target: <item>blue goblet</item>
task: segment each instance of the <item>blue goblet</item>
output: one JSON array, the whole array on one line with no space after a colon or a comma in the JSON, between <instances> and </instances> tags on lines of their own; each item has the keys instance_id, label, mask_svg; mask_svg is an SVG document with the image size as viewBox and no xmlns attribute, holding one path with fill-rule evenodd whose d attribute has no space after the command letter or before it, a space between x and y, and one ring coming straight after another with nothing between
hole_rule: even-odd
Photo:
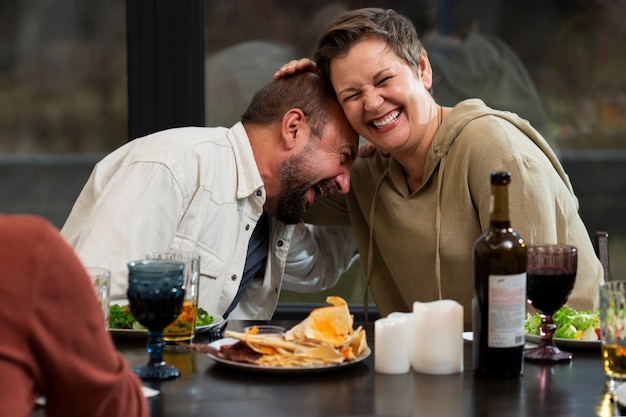
<instances>
[{"instance_id":1,"label":"blue goblet","mask_svg":"<svg viewBox=\"0 0 626 417\"><path fill-rule=\"evenodd\" d=\"M146 347L149 354L149 360L146 365L134 369L135 373L144 380L164 380L180 377L180 371L175 367L167 365L163 359L162 354L165 343L162 335L163 329L177 318L181 311L184 298L184 262L161 260L139 260L128 263L129 275L129 283L127 293L130 310L135 319L142 325L148 329L148 336Z\"/></svg>"}]
</instances>

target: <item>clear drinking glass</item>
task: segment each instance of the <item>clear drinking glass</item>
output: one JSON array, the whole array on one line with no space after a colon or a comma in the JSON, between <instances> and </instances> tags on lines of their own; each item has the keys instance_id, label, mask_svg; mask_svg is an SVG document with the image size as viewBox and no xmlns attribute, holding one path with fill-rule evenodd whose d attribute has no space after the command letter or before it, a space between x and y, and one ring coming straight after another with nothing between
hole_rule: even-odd
<instances>
[{"instance_id":1,"label":"clear drinking glass","mask_svg":"<svg viewBox=\"0 0 626 417\"><path fill-rule=\"evenodd\" d=\"M623 330L626 329L626 281L610 281L600 285L600 318L602 354L606 385L610 394L614 394L616 388L626 381L626 332Z\"/></svg>"},{"instance_id":2,"label":"clear drinking glass","mask_svg":"<svg viewBox=\"0 0 626 417\"><path fill-rule=\"evenodd\" d=\"M191 343L195 335L199 290L200 256L197 252L189 251L172 251L150 253L146 255L146 259L156 259L185 262L185 266L184 275L185 275L184 282L185 293L182 310L176 320L165 328L163 332L163 336L166 343L186 342Z\"/></svg>"},{"instance_id":3,"label":"clear drinking glass","mask_svg":"<svg viewBox=\"0 0 626 417\"><path fill-rule=\"evenodd\" d=\"M99 303L103 312L105 327L108 327L109 300L110 296L110 270L99 267L85 267L90 277Z\"/></svg>"}]
</instances>

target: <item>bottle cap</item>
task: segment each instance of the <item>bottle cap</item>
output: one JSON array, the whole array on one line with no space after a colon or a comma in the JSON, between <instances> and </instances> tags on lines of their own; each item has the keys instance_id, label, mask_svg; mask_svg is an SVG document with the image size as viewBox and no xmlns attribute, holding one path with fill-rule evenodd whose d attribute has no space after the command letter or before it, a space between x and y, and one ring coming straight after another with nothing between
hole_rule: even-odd
<instances>
[{"instance_id":1,"label":"bottle cap","mask_svg":"<svg viewBox=\"0 0 626 417\"><path fill-rule=\"evenodd\" d=\"M510 184L511 180L511 173L507 171L493 171L491 174L491 184L494 185L506 185Z\"/></svg>"}]
</instances>

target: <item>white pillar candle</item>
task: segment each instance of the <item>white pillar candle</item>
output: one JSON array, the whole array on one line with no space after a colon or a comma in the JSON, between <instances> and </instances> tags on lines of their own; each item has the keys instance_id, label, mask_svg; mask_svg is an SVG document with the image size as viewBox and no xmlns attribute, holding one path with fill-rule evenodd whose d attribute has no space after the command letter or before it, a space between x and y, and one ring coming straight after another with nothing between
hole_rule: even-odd
<instances>
[{"instance_id":1,"label":"white pillar candle","mask_svg":"<svg viewBox=\"0 0 626 417\"><path fill-rule=\"evenodd\" d=\"M413 339L414 335L413 328L413 312L392 312L386 317L393 319L401 319L406 321L408 326L406 339L407 339L408 343L407 356L408 354L409 367L413 357Z\"/></svg>"},{"instance_id":2,"label":"white pillar candle","mask_svg":"<svg viewBox=\"0 0 626 417\"><path fill-rule=\"evenodd\" d=\"M411 333L408 321L403 318L387 318L379 319L375 321L375 346L374 351L375 367L375 371L380 373L393 374L407 373L410 369L409 337Z\"/></svg>"},{"instance_id":3,"label":"white pillar candle","mask_svg":"<svg viewBox=\"0 0 626 417\"><path fill-rule=\"evenodd\" d=\"M463 372L463 308L458 302L451 300L440 300L426 303L415 302L413 306L413 355L411 364L414 371L427 374L445 375Z\"/></svg>"}]
</instances>

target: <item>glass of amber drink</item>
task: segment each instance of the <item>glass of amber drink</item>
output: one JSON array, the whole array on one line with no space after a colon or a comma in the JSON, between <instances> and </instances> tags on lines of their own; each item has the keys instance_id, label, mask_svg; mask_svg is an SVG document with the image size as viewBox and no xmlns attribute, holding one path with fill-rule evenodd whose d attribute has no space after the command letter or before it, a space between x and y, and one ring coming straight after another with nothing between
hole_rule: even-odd
<instances>
[{"instance_id":1,"label":"glass of amber drink","mask_svg":"<svg viewBox=\"0 0 626 417\"><path fill-rule=\"evenodd\" d=\"M609 393L613 394L618 385L626 381L626 281L610 281L600 285L600 313L602 354L606 385Z\"/></svg>"},{"instance_id":2,"label":"glass of amber drink","mask_svg":"<svg viewBox=\"0 0 626 417\"><path fill-rule=\"evenodd\" d=\"M185 295L181 312L175 321L166 327L163 332L163 338L167 344L176 344L176 342L191 342L195 335L199 288L200 260L200 255L192 251L167 251L150 253L145 256L148 259L173 260L185 263L184 272L184 283Z\"/></svg>"}]
</instances>

